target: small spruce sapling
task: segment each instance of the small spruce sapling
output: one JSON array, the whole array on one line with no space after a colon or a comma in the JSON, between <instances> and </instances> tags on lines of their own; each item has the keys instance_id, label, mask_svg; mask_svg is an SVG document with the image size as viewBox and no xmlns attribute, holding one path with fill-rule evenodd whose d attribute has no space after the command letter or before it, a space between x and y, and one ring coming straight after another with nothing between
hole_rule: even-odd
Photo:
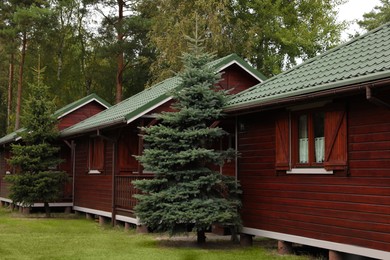
<instances>
[{"instance_id":1,"label":"small spruce sapling","mask_svg":"<svg viewBox=\"0 0 390 260\"><path fill-rule=\"evenodd\" d=\"M67 173L57 170L57 166L62 162L58 155L60 148L54 144L58 142L59 132L56 125L57 121L53 114L55 111L55 102L49 98L49 91L47 86L42 83L41 69L36 69L36 83L29 85L30 89L30 94L26 102L23 116L24 130L17 133L21 138L21 142L11 145L11 152L12 156L8 161L14 168L18 169L17 173L6 177L6 180L12 184L10 190L10 197L14 203L20 203L22 206L29 207L37 202L43 202L45 208L46 216L50 218L50 213L49 202L53 202L59 199L62 193L63 184L67 181Z\"/></svg>"}]
</instances>

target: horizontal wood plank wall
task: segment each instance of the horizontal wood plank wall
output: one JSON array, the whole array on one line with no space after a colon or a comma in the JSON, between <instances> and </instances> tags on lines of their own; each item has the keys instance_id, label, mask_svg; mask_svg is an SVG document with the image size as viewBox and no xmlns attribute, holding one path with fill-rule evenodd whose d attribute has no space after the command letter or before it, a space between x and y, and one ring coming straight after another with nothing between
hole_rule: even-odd
<instances>
[{"instance_id":1,"label":"horizontal wood plank wall","mask_svg":"<svg viewBox=\"0 0 390 260\"><path fill-rule=\"evenodd\" d=\"M254 76L249 76L249 74L244 71L241 67L235 64L234 64L223 70L222 79L218 84L219 85L223 88L225 89L229 89L231 90L230 94L236 94L242 91L259 83L260 82L253 77Z\"/></svg>"},{"instance_id":2,"label":"horizontal wood plank wall","mask_svg":"<svg viewBox=\"0 0 390 260\"><path fill-rule=\"evenodd\" d=\"M105 162L104 171L99 174L88 174L88 136L85 136L81 139L76 139L76 166L74 200L74 205L76 206L111 212L112 208L112 156L112 146L110 143L106 143L105 148Z\"/></svg>"},{"instance_id":3,"label":"horizontal wood plank wall","mask_svg":"<svg viewBox=\"0 0 390 260\"><path fill-rule=\"evenodd\" d=\"M68 114L60 119L58 125L58 129L62 130L73 125L86 119L106 109L100 104L94 101L87 104Z\"/></svg>"},{"instance_id":4,"label":"horizontal wood plank wall","mask_svg":"<svg viewBox=\"0 0 390 260\"><path fill-rule=\"evenodd\" d=\"M371 104L362 97L349 100L348 123L348 152L350 175L345 174L323 175L288 175L281 173L277 174L275 170L275 131L274 112L259 113L241 117L240 121L245 125L245 131L239 133L239 150L241 154L239 161L239 177L243 191L243 205L242 214L244 226L247 227L348 244L380 250L390 251L390 110Z\"/></svg>"}]
</instances>

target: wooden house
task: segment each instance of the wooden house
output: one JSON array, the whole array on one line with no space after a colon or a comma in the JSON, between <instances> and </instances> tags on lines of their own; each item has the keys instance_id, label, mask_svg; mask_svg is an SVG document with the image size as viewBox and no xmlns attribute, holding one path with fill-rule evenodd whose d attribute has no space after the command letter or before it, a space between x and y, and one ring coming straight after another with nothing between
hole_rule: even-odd
<instances>
[{"instance_id":1,"label":"wooden house","mask_svg":"<svg viewBox=\"0 0 390 260\"><path fill-rule=\"evenodd\" d=\"M178 88L179 82L179 77L172 77L153 86L72 127L63 130L61 135L72 145L75 155L73 164L74 188L74 210L87 213L87 216L97 216L102 220L109 217L113 223L117 220L138 225L138 221L132 210L136 202L132 195L137 192L130 183L135 179L152 177L151 173L144 172L141 166L133 156L143 153L143 141L139 134L139 127L156 124L155 113L170 110L170 106L173 101L170 92ZM232 93L236 93L255 85L264 80L264 76L252 68L243 60L236 55L232 54L212 62L209 65L214 67L217 71L223 73L221 82L217 83L222 89L229 89ZM225 168L226 172L230 171L230 175L234 175L234 168L230 165ZM232 126L234 124L226 123L226 125Z\"/></svg>"},{"instance_id":2,"label":"wooden house","mask_svg":"<svg viewBox=\"0 0 390 260\"><path fill-rule=\"evenodd\" d=\"M243 188L243 203L242 214L244 239L250 240L251 236L267 237L279 240L282 247L289 247L291 242L329 249L330 259L343 259L345 253L381 259L390 259L390 39L390 23L324 53L237 95L226 107L226 112L236 116L238 121L237 134L238 149L241 155L237 163L237 176Z\"/></svg>"},{"instance_id":3,"label":"wooden house","mask_svg":"<svg viewBox=\"0 0 390 260\"><path fill-rule=\"evenodd\" d=\"M58 121L58 129L62 130L88 118L110 107L110 104L95 94L92 94L71 103L57 110L54 114ZM1 138L0 139L0 201L3 203L13 203L9 198L9 184L3 179L8 174L14 174L15 172L7 162L7 159L11 157L10 150L10 143L19 142L20 138L17 133L21 131L26 131L22 128ZM72 178L71 171L72 173L71 164L71 150L68 142L59 141L61 149L60 156L65 160L59 167L60 169L69 173L71 179ZM73 193L72 182L64 187L63 199L57 203L50 203L50 207L69 207L73 206L72 201L72 195ZM43 207L43 203L36 202L32 207Z\"/></svg>"}]
</instances>

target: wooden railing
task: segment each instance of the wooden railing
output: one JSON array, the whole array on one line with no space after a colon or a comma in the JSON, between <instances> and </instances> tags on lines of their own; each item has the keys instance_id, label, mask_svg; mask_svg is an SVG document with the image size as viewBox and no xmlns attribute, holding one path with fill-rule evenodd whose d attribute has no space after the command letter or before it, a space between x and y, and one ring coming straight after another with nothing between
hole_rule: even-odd
<instances>
[{"instance_id":1,"label":"wooden railing","mask_svg":"<svg viewBox=\"0 0 390 260\"><path fill-rule=\"evenodd\" d=\"M132 181L134 180L145 179L149 179L153 178L153 174L133 174L131 175L125 175L115 176L115 207L119 209L123 209L127 210L132 211L134 207L136 204L136 199L132 196L140 192L133 186Z\"/></svg>"}]
</instances>

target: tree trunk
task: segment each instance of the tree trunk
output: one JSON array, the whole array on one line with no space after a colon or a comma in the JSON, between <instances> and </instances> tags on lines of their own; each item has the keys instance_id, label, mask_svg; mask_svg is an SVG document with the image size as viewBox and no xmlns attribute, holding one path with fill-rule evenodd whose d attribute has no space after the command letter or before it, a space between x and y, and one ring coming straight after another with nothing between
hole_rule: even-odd
<instances>
[{"instance_id":1,"label":"tree trunk","mask_svg":"<svg viewBox=\"0 0 390 260\"><path fill-rule=\"evenodd\" d=\"M198 230L197 233L197 244L205 244L206 240L205 231L203 228L202 230Z\"/></svg>"},{"instance_id":2,"label":"tree trunk","mask_svg":"<svg viewBox=\"0 0 390 260\"><path fill-rule=\"evenodd\" d=\"M44 205L46 218L50 218L51 216L49 204L48 202L44 202Z\"/></svg>"},{"instance_id":3,"label":"tree trunk","mask_svg":"<svg viewBox=\"0 0 390 260\"><path fill-rule=\"evenodd\" d=\"M117 41L119 46L119 52L117 58L117 66L116 87L116 104L122 101L123 78L124 64L123 40L124 37L123 32L123 15L124 1L122 0L117 0L119 12L118 11L117 37Z\"/></svg>"},{"instance_id":4,"label":"tree trunk","mask_svg":"<svg viewBox=\"0 0 390 260\"><path fill-rule=\"evenodd\" d=\"M18 130L20 127L20 117L21 107L22 95L23 77L24 65L26 52L27 44L27 33L23 32L22 44L21 57L19 68L19 78L18 83L17 98L16 105L15 124L15 130Z\"/></svg>"},{"instance_id":5,"label":"tree trunk","mask_svg":"<svg viewBox=\"0 0 390 260\"><path fill-rule=\"evenodd\" d=\"M13 88L14 70L14 56L12 53L10 56L9 70L8 87L7 110L7 129L10 127L11 123L12 104L12 96Z\"/></svg>"}]
</instances>

